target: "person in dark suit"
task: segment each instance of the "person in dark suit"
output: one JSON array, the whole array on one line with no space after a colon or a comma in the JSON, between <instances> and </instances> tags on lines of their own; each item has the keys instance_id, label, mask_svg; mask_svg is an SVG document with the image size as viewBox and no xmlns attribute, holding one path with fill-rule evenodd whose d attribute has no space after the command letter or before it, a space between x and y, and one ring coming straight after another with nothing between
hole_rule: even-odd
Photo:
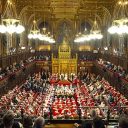
<instances>
[{"instance_id":1,"label":"person in dark suit","mask_svg":"<svg viewBox=\"0 0 128 128\"><path fill-rule=\"evenodd\" d=\"M105 128L105 126L103 120L99 117L98 116L94 118L92 124L93 128Z\"/></svg>"},{"instance_id":2,"label":"person in dark suit","mask_svg":"<svg viewBox=\"0 0 128 128\"><path fill-rule=\"evenodd\" d=\"M32 128L33 124L32 118L29 116L25 116L23 120L23 127L26 128Z\"/></svg>"},{"instance_id":3,"label":"person in dark suit","mask_svg":"<svg viewBox=\"0 0 128 128\"><path fill-rule=\"evenodd\" d=\"M128 116L126 115L121 115L119 119L119 128L128 128Z\"/></svg>"},{"instance_id":4,"label":"person in dark suit","mask_svg":"<svg viewBox=\"0 0 128 128\"><path fill-rule=\"evenodd\" d=\"M46 80L46 73L44 72L43 71L41 76L42 80Z\"/></svg>"},{"instance_id":5,"label":"person in dark suit","mask_svg":"<svg viewBox=\"0 0 128 128\"><path fill-rule=\"evenodd\" d=\"M45 124L45 121L43 117L39 117L35 120L34 124L34 128L44 128Z\"/></svg>"},{"instance_id":6,"label":"person in dark suit","mask_svg":"<svg viewBox=\"0 0 128 128\"><path fill-rule=\"evenodd\" d=\"M83 123L82 121L82 125L81 128L92 128L92 123L90 122L84 121Z\"/></svg>"},{"instance_id":7,"label":"person in dark suit","mask_svg":"<svg viewBox=\"0 0 128 128\"><path fill-rule=\"evenodd\" d=\"M1 125L0 123L0 128L20 128L20 126L18 122L14 121L14 114L12 112L8 112L4 115L3 119L3 123Z\"/></svg>"}]
</instances>

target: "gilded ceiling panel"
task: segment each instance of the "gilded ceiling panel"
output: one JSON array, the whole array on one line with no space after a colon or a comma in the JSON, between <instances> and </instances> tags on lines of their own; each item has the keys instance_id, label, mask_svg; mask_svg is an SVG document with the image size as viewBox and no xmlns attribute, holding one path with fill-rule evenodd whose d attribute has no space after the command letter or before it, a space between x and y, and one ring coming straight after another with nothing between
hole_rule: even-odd
<instances>
[{"instance_id":1,"label":"gilded ceiling panel","mask_svg":"<svg viewBox=\"0 0 128 128\"><path fill-rule=\"evenodd\" d=\"M88 18L93 21L96 14L100 20L101 22L104 18L105 20L105 16L110 15L112 16L115 3L116 3L116 0L13 0L15 3L18 15L25 17L28 19L33 16L32 15L34 12L38 20L44 17L44 14L47 19L53 19L54 16L54 21L66 18L71 20L75 20L77 16L79 18L85 17ZM3 1L4 4L5 2L5 0L1 0ZM23 16L24 15L26 16Z\"/></svg>"}]
</instances>

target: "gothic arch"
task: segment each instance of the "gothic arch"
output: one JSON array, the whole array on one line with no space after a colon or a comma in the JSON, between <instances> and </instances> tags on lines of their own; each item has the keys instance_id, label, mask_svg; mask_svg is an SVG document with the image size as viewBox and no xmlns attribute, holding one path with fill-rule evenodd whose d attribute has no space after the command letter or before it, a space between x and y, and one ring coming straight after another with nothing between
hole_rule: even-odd
<instances>
[{"instance_id":1,"label":"gothic arch","mask_svg":"<svg viewBox=\"0 0 128 128\"><path fill-rule=\"evenodd\" d=\"M107 25L111 24L112 17L109 11L106 7L102 6L100 7L102 7L104 12L103 11L104 15L103 22L103 26L109 26Z\"/></svg>"},{"instance_id":2,"label":"gothic arch","mask_svg":"<svg viewBox=\"0 0 128 128\"><path fill-rule=\"evenodd\" d=\"M98 15L96 13L96 19L99 26L100 27L103 25L102 18Z\"/></svg>"},{"instance_id":3,"label":"gothic arch","mask_svg":"<svg viewBox=\"0 0 128 128\"><path fill-rule=\"evenodd\" d=\"M115 19L120 17L118 16L123 16L121 14L122 11L120 10L124 9L125 11L126 16L128 16L128 10L127 12L128 8L128 5L127 5L123 7L117 2L115 5L115 7L113 13L113 18ZM121 18L122 18L123 17L121 17Z\"/></svg>"},{"instance_id":4,"label":"gothic arch","mask_svg":"<svg viewBox=\"0 0 128 128\"><path fill-rule=\"evenodd\" d=\"M27 10L27 9L31 8L29 9L32 9L32 6L25 6L21 11L19 15L20 18L22 18L22 17Z\"/></svg>"},{"instance_id":5,"label":"gothic arch","mask_svg":"<svg viewBox=\"0 0 128 128\"><path fill-rule=\"evenodd\" d=\"M28 25L28 16L27 18L25 14L28 9L32 9L32 7L30 6L25 6L21 11L19 15L19 17L24 25ZM31 16L30 15L30 17L31 17Z\"/></svg>"},{"instance_id":6,"label":"gothic arch","mask_svg":"<svg viewBox=\"0 0 128 128\"><path fill-rule=\"evenodd\" d=\"M81 30L79 31L84 32L86 27L88 31L89 29L90 31L92 24L92 23L89 18L83 17L81 19L80 17L79 23L77 25L78 30L76 31Z\"/></svg>"},{"instance_id":7,"label":"gothic arch","mask_svg":"<svg viewBox=\"0 0 128 128\"><path fill-rule=\"evenodd\" d=\"M52 25L52 21L50 21L46 16L45 18L45 22L47 22L51 30ZM43 18L39 18L37 21L37 25L39 26L42 22L44 22Z\"/></svg>"},{"instance_id":8,"label":"gothic arch","mask_svg":"<svg viewBox=\"0 0 128 128\"><path fill-rule=\"evenodd\" d=\"M33 22L35 14L32 14L29 18L27 23L29 26L28 25L29 29L31 29Z\"/></svg>"}]
</instances>

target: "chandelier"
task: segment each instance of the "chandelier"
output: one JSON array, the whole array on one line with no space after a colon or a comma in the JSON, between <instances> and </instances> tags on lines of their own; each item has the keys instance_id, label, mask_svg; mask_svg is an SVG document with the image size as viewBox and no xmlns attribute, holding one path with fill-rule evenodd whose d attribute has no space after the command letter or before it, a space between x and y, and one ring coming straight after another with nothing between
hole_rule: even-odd
<instances>
[{"instance_id":1,"label":"chandelier","mask_svg":"<svg viewBox=\"0 0 128 128\"><path fill-rule=\"evenodd\" d=\"M11 0L8 0L6 5L5 10L2 16L0 28L0 33L7 33L11 34L15 33L19 34L23 32L25 29L21 24L20 19L17 18L17 16L15 8Z\"/></svg>"},{"instance_id":2,"label":"chandelier","mask_svg":"<svg viewBox=\"0 0 128 128\"><path fill-rule=\"evenodd\" d=\"M41 41L45 41L51 43L55 43L55 41L53 37L54 36L50 34L52 33L45 31L47 30L45 26L44 26L42 30L43 30L43 31L39 38Z\"/></svg>"},{"instance_id":3,"label":"chandelier","mask_svg":"<svg viewBox=\"0 0 128 128\"><path fill-rule=\"evenodd\" d=\"M28 38L31 39L40 39L41 33L40 35L40 31L37 26L36 20L34 20L33 23L32 27L29 34L28 33Z\"/></svg>"},{"instance_id":4,"label":"chandelier","mask_svg":"<svg viewBox=\"0 0 128 128\"><path fill-rule=\"evenodd\" d=\"M74 41L76 43L78 43L83 42L88 40L88 39L86 34L87 30L86 26L83 33L81 33L81 25L80 27L80 32L77 34L76 35Z\"/></svg>"},{"instance_id":5,"label":"chandelier","mask_svg":"<svg viewBox=\"0 0 128 128\"><path fill-rule=\"evenodd\" d=\"M76 43L82 42L82 38L81 40L82 35L80 31L78 34L76 34L74 41Z\"/></svg>"},{"instance_id":6,"label":"chandelier","mask_svg":"<svg viewBox=\"0 0 128 128\"><path fill-rule=\"evenodd\" d=\"M74 42L77 43L88 41L90 40L87 34L85 32L82 34L83 33L78 33L75 38Z\"/></svg>"},{"instance_id":7,"label":"chandelier","mask_svg":"<svg viewBox=\"0 0 128 128\"><path fill-rule=\"evenodd\" d=\"M99 28L98 24L96 20L96 18L94 22L94 23L89 35L88 36L89 40L99 40L103 38L103 36L100 29Z\"/></svg>"},{"instance_id":8,"label":"chandelier","mask_svg":"<svg viewBox=\"0 0 128 128\"><path fill-rule=\"evenodd\" d=\"M35 9L33 6L34 10L34 19L32 27L28 36L29 39L38 39L38 40L47 42L51 43L55 43L55 41L53 37L53 35L49 34L51 33L46 31L47 29L45 26L45 15L44 18L44 26L42 30L42 32L40 32L40 30L37 25L37 23L35 19Z\"/></svg>"},{"instance_id":9,"label":"chandelier","mask_svg":"<svg viewBox=\"0 0 128 128\"><path fill-rule=\"evenodd\" d=\"M46 30L47 30L46 27L43 27L42 31L43 29L43 31L41 34L40 31L38 28L36 21L34 19L32 27L29 34L28 33L28 38L31 39L39 39L41 41L45 41L51 43L55 43L55 41L53 37L54 36L50 34L50 32L47 33Z\"/></svg>"},{"instance_id":10,"label":"chandelier","mask_svg":"<svg viewBox=\"0 0 128 128\"><path fill-rule=\"evenodd\" d=\"M97 21L95 20L93 25L92 29L91 29L89 34L86 34L86 29L87 31L86 27L85 30L83 34L80 33L76 35L74 42L79 43L79 42L83 42L93 40L99 40L103 38L103 34L102 36L101 31L99 28Z\"/></svg>"},{"instance_id":11,"label":"chandelier","mask_svg":"<svg viewBox=\"0 0 128 128\"><path fill-rule=\"evenodd\" d=\"M124 34L128 34L128 19L126 13L127 15L127 9L126 8L128 4L128 1L124 0L122 0L118 2L118 10L116 16L116 18L113 18L116 20L113 20L112 25L108 30L109 33L112 34L116 34L120 35Z\"/></svg>"}]
</instances>

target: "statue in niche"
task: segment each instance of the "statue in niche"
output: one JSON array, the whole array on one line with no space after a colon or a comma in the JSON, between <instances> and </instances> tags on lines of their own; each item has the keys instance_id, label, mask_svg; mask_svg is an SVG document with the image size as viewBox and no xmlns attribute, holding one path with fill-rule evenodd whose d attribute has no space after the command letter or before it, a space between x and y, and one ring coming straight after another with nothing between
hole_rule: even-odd
<instances>
[{"instance_id":1,"label":"statue in niche","mask_svg":"<svg viewBox=\"0 0 128 128\"><path fill-rule=\"evenodd\" d=\"M65 38L67 38L68 37L69 31L68 27L66 23L64 23L63 26L63 33Z\"/></svg>"},{"instance_id":2,"label":"statue in niche","mask_svg":"<svg viewBox=\"0 0 128 128\"><path fill-rule=\"evenodd\" d=\"M72 35L71 34L71 29L69 25L65 22L63 22L60 26L59 30L58 41L59 42L64 42L62 41L70 42L71 40Z\"/></svg>"}]
</instances>

